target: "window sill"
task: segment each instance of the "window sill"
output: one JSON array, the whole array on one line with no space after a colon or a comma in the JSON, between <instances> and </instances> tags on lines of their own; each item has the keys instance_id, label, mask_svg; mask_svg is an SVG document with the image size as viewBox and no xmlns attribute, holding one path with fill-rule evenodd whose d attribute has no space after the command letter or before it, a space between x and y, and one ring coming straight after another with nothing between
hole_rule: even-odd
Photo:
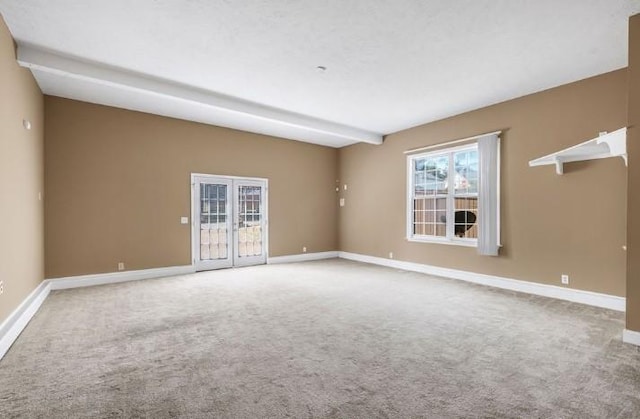
<instances>
[{"instance_id":1,"label":"window sill","mask_svg":"<svg viewBox=\"0 0 640 419\"><path fill-rule=\"evenodd\" d=\"M410 242L449 245L467 247L477 247L477 240L472 240L468 239L466 240L462 239L452 240L444 238L442 239L426 237L422 238L414 237L410 237L405 239Z\"/></svg>"}]
</instances>

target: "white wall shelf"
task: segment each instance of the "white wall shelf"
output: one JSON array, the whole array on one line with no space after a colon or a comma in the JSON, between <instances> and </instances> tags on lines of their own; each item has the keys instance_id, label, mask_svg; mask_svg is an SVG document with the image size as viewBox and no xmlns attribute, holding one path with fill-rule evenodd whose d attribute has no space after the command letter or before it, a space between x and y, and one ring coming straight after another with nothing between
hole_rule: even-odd
<instances>
[{"instance_id":1,"label":"white wall shelf","mask_svg":"<svg viewBox=\"0 0 640 419\"><path fill-rule=\"evenodd\" d=\"M609 133L603 133L598 137L554 153L530 161L529 166L555 165L557 174L562 176L564 163L598 159L613 157L622 157L627 166L626 139L627 128L625 127Z\"/></svg>"}]
</instances>

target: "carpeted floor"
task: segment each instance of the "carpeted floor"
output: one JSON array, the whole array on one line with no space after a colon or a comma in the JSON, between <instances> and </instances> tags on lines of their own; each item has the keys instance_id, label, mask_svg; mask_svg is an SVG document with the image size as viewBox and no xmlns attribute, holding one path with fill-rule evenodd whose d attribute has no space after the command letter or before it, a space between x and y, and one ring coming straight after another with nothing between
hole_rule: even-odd
<instances>
[{"instance_id":1,"label":"carpeted floor","mask_svg":"<svg viewBox=\"0 0 640 419\"><path fill-rule=\"evenodd\" d=\"M0 364L0 418L150 417L223 418L364 418L409 417L612 418L640 417L640 350L622 343L623 314L591 307L342 260L231 269L177 277L53 292Z\"/></svg>"}]
</instances>

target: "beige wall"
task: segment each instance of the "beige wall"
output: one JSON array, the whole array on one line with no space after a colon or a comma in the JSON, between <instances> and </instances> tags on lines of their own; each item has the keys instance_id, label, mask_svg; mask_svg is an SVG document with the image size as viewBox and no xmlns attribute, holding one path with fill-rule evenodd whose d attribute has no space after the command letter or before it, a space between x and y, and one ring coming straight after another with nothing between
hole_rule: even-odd
<instances>
[{"instance_id":1,"label":"beige wall","mask_svg":"<svg viewBox=\"0 0 640 419\"><path fill-rule=\"evenodd\" d=\"M566 164L564 176L556 176L554 166L529 168L528 161L597 136L599 131L609 131L626 126L627 86L626 69L614 72L389 135L382 146L360 144L340 149L340 182L349 186L339 194L346 199L346 206L340 209L339 228L340 250L381 257L393 252L396 259L549 284L560 285L560 274L570 274L570 287L621 296L625 295L626 256L624 250L626 230L626 170L621 158ZM504 129L502 139L501 222L503 247L499 257L478 256L474 248L409 242L405 241L406 169L405 150L480 134Z\"/></svg>"},{"instance_id":2,"label":"beige wall","mask_svg":"<svg viewBox=\"0 0 640 419\"><path fill-rule=\"evenodd\" d=\"M31 293L42 280L44 275L43 230L43 206L37 194L44 191L43 176L43 97L30 71L20 68L16 63L14 42L1 16L0 17L0 219L0 279L4 284L4 292L0 297L0 324ZM32 122L32 128L29 132L23 126L23 118Z\"/></svg>"},{"instance_id":3,"label":"beige wall","mask_svg":"<svg viewBox=\"0 0 640 419\"><path fill-rule=\"evenodd\" d=\"M628 222L627 226L628 248L627 271L627 323L626 328L640 332L640 220L632 215L640 215L640 68L640 15L634 15L629 22L629 62L628 85L628 121L629 127L627 143L627 149L629 157L628 180Z\"/></svg>"},{"instance_id":4,"label":"beige wall","mask_svg":"<svg viewBox=\"0 0 640 419\"><path fill-rule=\"evenodd\" d=\"M337 211L335 187L337 168L337 150L330 148L146 114L46 96L45 100L46 138L45 152L46 206L46 278L116 271L118 262L123 261L128 270L190 264L190 226L180 224L180 216L190 216L190 176L191 172L269 178L269 236L270 256L302 253L303 245L310 252L332 251L337 249Z\"/></svg>"}]
</instances>

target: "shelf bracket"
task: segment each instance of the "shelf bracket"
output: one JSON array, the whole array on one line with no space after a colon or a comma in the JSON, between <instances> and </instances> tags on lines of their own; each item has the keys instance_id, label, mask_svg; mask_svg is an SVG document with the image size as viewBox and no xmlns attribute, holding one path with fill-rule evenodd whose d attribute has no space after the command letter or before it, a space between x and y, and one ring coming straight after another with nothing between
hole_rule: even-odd
<instances>
[{"instance_id":1,"label":"shelf bracket","mask_svg":"<svg viewBox=\"0 0 640 419\"><path fill-rule=\"evenodd\" d=\"M563 163L561 159L557 157L556 156L555 161L556 173L559 175L563 175L564 171L563 170Z\"/></svg>"},{"instance_id":2,"label":"shelf bracket","mask_svg":"<svg viewBox=\"0 0 640 419\"><path fill-rule=\"evenodd\" d=\"M628 166L628 156L626 152L626 135L624 136L621 135L611 136L604 135L597 139L597 144L605 143L609 148L612 157L618 156L622 158L625 162L625 166Z\"/></svg>"}]
</instances>

